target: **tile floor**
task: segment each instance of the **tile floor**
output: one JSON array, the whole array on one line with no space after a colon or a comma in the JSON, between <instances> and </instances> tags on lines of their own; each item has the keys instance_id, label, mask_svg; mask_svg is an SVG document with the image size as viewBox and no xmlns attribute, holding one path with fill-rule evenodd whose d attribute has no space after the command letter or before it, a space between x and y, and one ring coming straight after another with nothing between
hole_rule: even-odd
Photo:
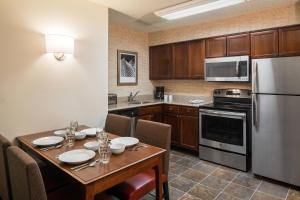
<instances>
[{"instance_id":1,"label":"tile floor","mask_svg":"<svg viewBox=\"0 0 300 200\"><path fill-rule=\"evenodd\" d=\"M254 177L251 173L247 173L236 170L201 160L198 157L189 155L184 153L172 150L170 160L169 180L170 198L172 200L251 200L300 200L300 189L293 188L256 177ZM143 200L154 200L154 190L151 195L146 195Z\"/></svg>"}]
</instances>

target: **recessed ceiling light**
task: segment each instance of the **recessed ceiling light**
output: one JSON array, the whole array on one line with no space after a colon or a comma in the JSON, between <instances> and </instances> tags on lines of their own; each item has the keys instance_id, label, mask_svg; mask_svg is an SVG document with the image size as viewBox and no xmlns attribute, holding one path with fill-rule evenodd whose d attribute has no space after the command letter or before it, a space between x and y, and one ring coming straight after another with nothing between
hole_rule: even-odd
<instances>
[{"instance_id":1,"label":"recessed ceiling light","mask_svg":"<svg viewBox=\"0 0 300 200\"><path fill-rule=\"evenodd\" d=\"M153 13L158 16L164 18L168 20L172 20L181 18L189 16L206 12L214 10L231 6L249 1L250 0L219 0L211 2L205 3L204 5L203 0L193 0L191 1L163 9Z\"/></svg>"}]
</instances>

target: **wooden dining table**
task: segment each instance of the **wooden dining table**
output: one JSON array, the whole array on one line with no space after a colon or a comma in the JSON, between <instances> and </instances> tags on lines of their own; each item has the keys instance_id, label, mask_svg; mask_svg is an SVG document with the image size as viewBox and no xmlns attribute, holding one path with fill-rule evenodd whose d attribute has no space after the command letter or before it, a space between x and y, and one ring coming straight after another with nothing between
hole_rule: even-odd
<instances>
[{"instance_id":1,"label":"wooden dining table","mask_svg":"<svg viewBox=\"0 0 300 200\"><path fill-rule=\"evenodd\" d=\"M155 172L156 188L156 200L162 200L162 180L163 160L166 150L147 144L142 143L143 147L135 149L129 148L119 155L111 155L110 162L107 164L101 164L97 163L95 167L89 167L79 171L72 170L73 165L62 163L57 159L58 155L70 150L78 149L82 149L85 142L98 140L94 137L88 137L82 140L75 141L75 145L72 147L61 146L60 148L43 151L39 148L33 145L32 141L39 138L54 135L54 130L49 131L32 134L21 136L17 138L19 144L21 148L30 153L55 166L59 170L65 173L68 177L78 182L83 188L85 200L93 200L96 194L104 191L140 173L153 168ZM118 137L112 133L108 133L109 140ZM89 128L86 126L79 126L79 130ZM97 151L94 160L100 157Z\"/></svg>"}]
</instances>

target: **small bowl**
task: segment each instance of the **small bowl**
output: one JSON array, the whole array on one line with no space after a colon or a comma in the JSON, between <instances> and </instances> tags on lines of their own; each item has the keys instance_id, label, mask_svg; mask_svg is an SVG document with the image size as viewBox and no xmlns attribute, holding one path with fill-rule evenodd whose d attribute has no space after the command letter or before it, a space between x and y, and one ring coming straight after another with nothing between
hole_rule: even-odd
<instances>
[{"instance_id":1,"label":"small bowl","mask_svg":"<svg viewBox=\"0 0 300 200\"><path fill-rule=\"evenodd\" d=\"M84 144L84 147L89 150L97 151L99 149L100 145L101 144L97 141L90 141L92 142L88 142Z\"/></svg>"},{"instance_id":2,"label":"small bowl","mask_svg":"<svg viewBox=\"0 0 300 200\"><path fill-rule=\"evenodd\" d=\"M83 132L75 132L75 139L78 140L83 140L86 136L87 135Z\"/></svg>"},{"instance_id":3,"label":"small bowl","mask_svg":"<svg viewBox=\"0 0 300 200\"><path fill-rule=\"evenodd\" d=\"M114 154L120 154L124 152L126 145L119 143L112 143L110 146L111 152Z\"/></svg>"},{"instance_id":4,"label":"small bowl","mask_svg":"<svg viewBox=\"0 0 300 200\"><path fill-rule=\"evenodd\" d=\"M57 136L65 137L68 131L66 130L57 130L59 131L54 131L54 135Z\"/></svg>"}]
</instances>

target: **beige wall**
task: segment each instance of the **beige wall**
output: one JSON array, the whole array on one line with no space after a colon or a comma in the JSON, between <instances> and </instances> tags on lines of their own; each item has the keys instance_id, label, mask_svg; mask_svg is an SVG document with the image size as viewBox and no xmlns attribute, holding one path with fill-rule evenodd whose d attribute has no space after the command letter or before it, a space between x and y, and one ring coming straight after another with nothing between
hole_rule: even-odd
<instances>
[{"instance_id":1,"label":"beige wall","mask_svg":"<svg viewBox=\"0 0 300 200\"><path fill-rule=\"evenodd\" d=\"M49 0L45 1L37 0L0 0L0 30L1 34L0 43L0 132L11 139L19 135L40 131L55 129L67 126L70 120L77 120L82 124L93 126L103 125L107 110L108 44L108 9L85 0ZM69 55L64 62L57 62L52 55L45 53L44 33L58 33L71 35L75 37L75 55Z\"/></svg>"},{"instance_id":2,"label":"beige wall","mask_svg":"<svg viewBox=\"0 0 300 200\"><path fill-rule=\"evenodd\" d=\"M118 96L127 96L132 91L140 91L140 94L153 94L153 86L149 78L149 57L148 38L148 34L143 32L139 32L134 30L130 28L115 24L110 24L109 27L109 70L108 68L109 76L108 82L109 86L109 93L117 93ZM124 50L129 51L138 52L138 85L134 86L117 86L117 50Z\"/></svg>"},{"instance_id":3,"label":"beige wall","mask_svg":"<svg viewBox=\"0 0 300 200\"><path fill-rule=\"evenodd\" d=\"M208 37L227 34L262 29L266 28L282 26L296 24L300 24L300 5L295 4L283 7L270 9L256 13L251 13L236 17L207 23L196 24L170 30L155 32L149 34L149 44L154 45L189 40ZM162 85L166 87L167 92L171 93L190 94L210 95L214 88L225 88L229 87L250 88L250 84L239 84L217 83L211 83L199 80L178 80L174 81L153 81L153 85Z\"/></svg>"}]
</instances>

